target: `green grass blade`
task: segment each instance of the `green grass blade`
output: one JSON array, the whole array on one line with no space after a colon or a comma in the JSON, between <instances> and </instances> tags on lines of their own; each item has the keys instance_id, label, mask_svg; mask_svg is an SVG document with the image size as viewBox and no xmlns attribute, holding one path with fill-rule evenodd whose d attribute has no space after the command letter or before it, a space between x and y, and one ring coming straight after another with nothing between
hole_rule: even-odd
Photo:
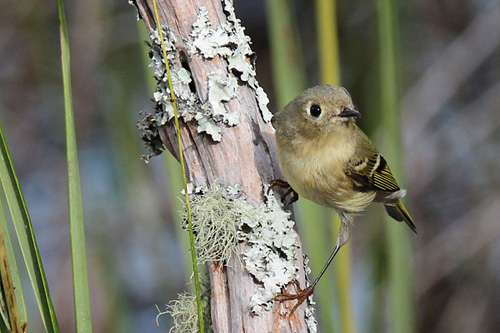
<instances>
[{"instance_id":1,"label":"green grass blade","mask_svg":"<svg viewBox=\"0 0 500 333\"><path fill-rule=\"evenodd\" d=\"M329 84L340 85L341 77L337 27L336 6L336 2L331 0L317 0L316 5L319 57L321 76L323 84ZM337 327L342 332L350 333L355 331L354 322L354 317L351 293L351 272L352 268L351 259L351 243L347 243L339 252L334 261L336 291L340 323ZM340 219L337 214L333 214L332 218L334 225L334 231L332 234L332 245L337 236L337 232L340 227Z\"/></svg>"},{"instance_id":2,"label":"green grass blade","mask_svg":"<svg viewBox=\"0 0 500 333\"><path fill-rule=\"evenodd\" d=\"M296 25L293 20L290 0L269 0L265 2L268 25L268 32L270 41L271 57L275 92L276 92L278 108L283 107L305 89L305 72L299 45L297 32L295 30Z\"/></svg>"},{"instance_id":3,"label":"green grass blade","mask_svg":"<svg viewBox=\"0 0 500 333\"><path fill-rule=\"evenodd\" d=\"M379 44L380 56L381 109L382 123L385 135L383 148L384 154L391 165L391 169L397 178L401 179L400 131L398 109L397 55L399 43L397 29L397 12L395 2L391 0L380 0L378 11ZM413 332L415 326L411 250L410 242L408 241L409 229L387 217L388 253L389 257L390 315L389 325L392 332Z\"/></svg>"},{"instance_id":4,"label":"green grass blade","mask_svg":"<svg viewBox=\"0 0 500 333\"><path fill-rule=\"evenodd\" d=\"M0 202L0 269L1 283L3 292L2 297L2 309L5 309L7 313L1 312L6 328L13 332L22 332L25 328L27 324L26 316L26 312L20 279L14 254L5 217L2 203Z\"/></svg>"},{"instance_id":5,"label":"green grass blade","mask_svg":"<svg viewBox=\"0 0 500 333\"><path fill-rule=\"evenodd\" d=\"M295 29L297 25L292 14L292 6L290 0L267 0L266 4L274 83L279 109L299 94L306 86L306 78L299 40ZM298 225L304 242L304 246L310 259L310 266L313 272L319 272L325 263L328 256L328 252L333 250L336 231L332 239L331 234L332 225L324 222L329 221L330 211L307 200L299 200L298 218L303 222ZM318 7L318 42L320 50L320 59L322 79L323 83L338 84L339 72L335 13L330 0L317 3ZM325 331L333 331L334 323L337 318L331 315L335 305L333 296L334 292L334 286L328 282L333 273L330 269L322 282L316 287L315 298L318 302L319 322Z\"/></svg>"},{"instance_id":6,"label":"green grass blade","mask_svg":"<svg viewBox=\"0 0 500 333\"><path fill-rule=\"evenodd\" d=\"M65 121L67 151L68 183L69 215L71 247L74 302L76 329L77 332L92 332L90 301L88 279L83 212L76 139L72 100L69 42L65 15L62 0L57 1L60 29L61 57L64 95Z\"/></svg>"},{"instance_id":7,"label":"green grass blade","mask_svg":"<svg viewBox=\"0 0 500 333\"><path fill-rule=\"evenodd\" d=\"M0 298L0 306L2 310L0 312L0 319L1 317L0 324L0 332L12 332L11 327L10 320L8 317L6 299L5 301L5 296L2 292L2 294Z\"/></svg>"},{"instance_id":8,"label":"green grass blade","mask_svg":"<svg viewBox=\"0 0 500 333\"><path fill-rule=\"evenodd\" d=\"M171 154L166 153L162 154L164 165L165 178L168 180L167 190L176 198L184 187L182 178L174 176L181 174L182 170L180 165L176 158ZM148 55L149 47L146 43L142 42L141 43L143 50L141 53L143 57L145 71L146 75L145 79L148 87L148 91L154 92L156 88L156 81L152 75L153 71L149 66L151 60ZM180 214L172 214L172 220L175 230L175 237L179 240L180 248L189 248L189 236L182 227L182 220ZM191 260L189 254L182 250L180 254L182 257L182 270L186 279L189 279L191 275L191 271L189 267ZM138 22L139 37L141 41L147 40L149 36L146 28L142 22ZM185 209L181 200L171 200L170 204L173 212L180 212Z\"/></svg>"},{"instance_id":9,"label":"green grass blade","mask_svg":"<svg viewBox=\"0 0 500 333\"><path fill-rule=\"evenodd\" d=\"M338 40L336 10L336 1L332 0L316 0L316 18L318 39L319 57L322 84L328 84L339 85L341 81Z\"/></svg>"},{"instance_id":10,"label":"green grass blade","mask_svg":"<svg viewBox=\"0 0 500 333\"><path fill-rule=\"evenodd\" d=\"M10 332L10 326L7 326L9 322L9 321L6 317L3 312L2 312L0 324L0 332ZM2 299L1 303L0 301L0 306L2 306L2 308L5 308L6 306Z\"/></svg>"},{"instance_id":11,"label":"green grass blade","mask_svg":"<svg viewBox=\"0 0 500 333\"><path fill-rule=\"evenodd\" d=\"M309 265L312 271L310 278L314 279L323 267L335 245L332 235L333 226L330 219L330 210L305 199L300 199L298 203L299 208L297 214L301 222L298 226L302 240L303 238L305 252L308 256L310 260ZM337 316L332 315L336 307L335 296L335 285L331 282L333 279L333 270L330 268L315 289L314 295L314 299L317 304L318 318L321 331L330 332L334 332L335 323L337 320Z\"/></svg>"},{"instance_id":12,"label":"green grass blade","mask_svg":"<svg viewBox=\"0 0 500 333\"><path fill-rule=\"evenodd\" d=\"M201 289L199 279L198 266L195 246L194 243L194 235L193 231L192 220L188 190L187 177L184 160L180 130L177 104L174 92L168 59L161 26L156 0L153 1L156 23L160 38L168 79L169 87L173 109L179 155L179 159L181 166L185 196L185 202L186 206L188 227L191 258L194 278L196 300L197 308L199 332L205 332L201 295Z\"/></svg>"},{"instance_id":13,"label":"green grass blade","mask_svg":"<svg viewBox=\"0 0 500 333\"><path fill-rule=\"evenodd\" d=\"M48 332L59 332L58 325L49 291L47 282L38 248L31 222L24 199L12 162L2 130L0 125L0 177L15 228L17 237L34 291L45 327Z\"/></svg>"}]
</instances>

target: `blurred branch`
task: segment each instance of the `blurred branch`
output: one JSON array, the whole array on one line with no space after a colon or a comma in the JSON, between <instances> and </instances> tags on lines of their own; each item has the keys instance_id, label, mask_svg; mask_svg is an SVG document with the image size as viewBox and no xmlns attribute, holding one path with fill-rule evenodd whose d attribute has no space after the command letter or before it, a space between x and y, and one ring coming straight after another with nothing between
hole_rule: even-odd
<instances>
[{"instance_id":1,"label":"blurred branch","mask_svg":"<svg viewBox=\"0 0 500 333\"><path fill-rule=\"evenodd\" d=\"M402 168L401 143L400 113L398 109L399 95L398 89L399 75L399 53L400 47L398 9L398 2L394 0L381 0L377 2L378 8L378 35L380 70L379 74L380 84L380 111L381 123L384 129L383 146L384 155L391 161L391 170L398 179ZM395 223L392 219L386 216L387 247L388 255L389 308L390 318L388 323L391 332L405 332L409 333L415 331L415 309L414 300L412 251L408 231Z\"/></svg>"},{"instance_id":2,"label":"blurred branch","mask_svg":"<svg viewBox=\"0 0 500 333\"><path fill-rule=\"evenodd\" d=\"M432 331L436 332L485 332L489 331L484 325L487 321L487 313L493 293L488 291L489 286L483 284L475 288L462 288L452 295L450 299L447 303L439 320L437 328ZM459 315L464 313L468 315Z\"/></svg>"},{"instance_id":3,"label":"blurred branch","mask_svg":"<svg viewBox=\"0 0 500 333\"><path fill-rule=\"evenodd\" d=\"M334 320L328 311L332 306L332 302L337 304L340 322L337 327L344 333L355 332L355 320L353 308L351 282L352 280L351 243L347 243L339 253L333 263L334 267L334 283L329 288L325 288L318 297L327 308L321 311L322 318L328 330L333 330ZM341 70L339 52L338 30L337 17L337 5L335 0L316 0L316 21L318 45L318 59L320 67L321 79L321 84L341 85ZM340 228L341 224L340 218L337 213L329 211L329 218L334 228L330 233L333 240L337 236L337 232ZM311 226L312 232L320 234L325 226L317 223L313 226ZM331 299L331 289L335 290L336 300Z\"/></svg>"},{"instance_id":4,"label":"blurred branch","mask_svg":"<svg viewBox=\"0 0 500 333\"><path fill-rule=\"evenodd\" d=\"M456 93L458 89L468 78L497 48L500 43L500 2L491 2L476 17L462 34L454 40L435 62L431 64L418 82L414 84L404 97L401 104L404 128L406 132L405 139L405 146L409 147L418 144L425 129L452 96Z\"/></svg>"},{"instance_id":5,"label":"blurred branch","mask_svg":"<svg viewBox=\"0 0 500 333\"><path fill-rule=\"evenodd\" d=\"M460 267L465 266L465 262L477 255L477 253L487 246L500 238L500 226L497 222L500 215L500 198L498 195L483 202L467 215L460 219L454 221L444 230L435 236L426 244L422 244L417 257L420 271L426 273L420 275L418 283L419 294L423 295L437 283L446 277L451 275L453 271Z\"/></svg>"},{"instance_id":6,"label":"blurred branch","mask_svg":"<svg viewBox=\"0 0 500 333\"><path fill-rule=\"evenodd\" d=\"M265 1L268 25L268 31L270 42L271 57L273 73L273 80L276 93L278 110L282 108L302 91L305 87L306 77L304 65L301 52L300 43L297 32L297 27L292 13L291 4L292 2L288 0L270 0Z\"/></svg>"},{"instance_id":7,"label":"blurred branch","mask_svg":"<svg viewBox=\"0 0 500 333\"><path fill-rule=\"evenodd\" d=\"M464 136L463 140L454 141L450 136L449 131L444 130L431 132L427 135L421 137L418 144L412 148L412 155L417 156L421 160L425 161L425 165L413 165L409 166L409 174L415 174L418 169L419 181L413 184L412 195L416 197L423 195L425 190L445 173L453 169L454 165L468 154L491 134L500 127L500 114L498 111L498 96L500 96L500 80L472 104L461 110L460 115L447 120L446 128L453 128L460 135ZM446 140L451 141L457 148L448 150L430 149L428 147L434 147Z\"/></svg>"}]
</instances>

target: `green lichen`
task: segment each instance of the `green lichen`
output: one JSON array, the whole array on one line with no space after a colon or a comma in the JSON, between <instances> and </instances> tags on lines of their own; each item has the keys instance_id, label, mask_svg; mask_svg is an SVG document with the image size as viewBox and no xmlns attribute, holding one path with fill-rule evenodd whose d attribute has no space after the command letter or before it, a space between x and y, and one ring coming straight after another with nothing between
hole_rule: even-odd
<instances>
[{"instance_id":1,"label":"green lichen","mask_svg":"<svg viewBox=\"0 0 500 333\"><path fill-rule=\"evenodd\" d=\"M185 333L190 332L195 333L199 332L197 307L196 298L194 294L188 292L184 292L178 295L178 298L169 302L166 306L165 311L159 313L157 317L157 325L159 325L159 317L165 314L169 314L173 320L173 325L169 331L171 333ZM208 281L203 284L202 300L203 314L206 330L207 328L207 333L212 332L211 325L210 305Z\"/></svg>"},{"instance_id":2,"label":"green lichen","mask_svg":"<svg viewBox=\"0 0 500 333\"><path fill-rule=\"evenodd\" d=\"M284 211L281 203L271 194L266 196L266 203L256 207L247 202L237 186L225 188L216 183L208 188L200 188L192 189L190 198L195 245L198 254L199 262L214 261L225 261L235 254L239 242L245 241L248 245L241 258L247 270L260 285L257 292L250 296L249 309L256 315L271 308L275 297L280 290L298 277L298 268L295 261L297 234L293 228L294 224L290 217L290 212Z\"/></svg>"},{"instance_id":3,"label":"green lichen","mask_svg":"<svg viewBox=\"0 0 500 333\"><path fill-rule=\"evenodd\" d=\"M248 218L252 213L252 207L237 198L231 198L225 189L216 182L209 188L198 188L194 189L190 197L190 201L193 231L195 238L195 247L197 251L198 258L198 262L202 264L208 261L226 261L235 253L238 242L238 232L237 234L238 221ZM187 229L187 214L185 209L183 212L183 227Z\"/></svg>"}]
</instances>

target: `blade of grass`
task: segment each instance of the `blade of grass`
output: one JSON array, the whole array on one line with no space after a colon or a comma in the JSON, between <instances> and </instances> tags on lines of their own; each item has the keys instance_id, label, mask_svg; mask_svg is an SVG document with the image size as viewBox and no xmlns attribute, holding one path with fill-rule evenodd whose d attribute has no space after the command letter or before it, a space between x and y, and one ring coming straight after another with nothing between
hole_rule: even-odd
<instances>
[{"instance_id":1,"label":"blade of grass","mask_svg":"<svg viewBox=\"0 0 500 333\"><path fill-rule=\"evenodd\" d=\"M25 307L20 280L7 226L2 203L0 202L0 272L2 289L5 300L2 305L2 317L10 332L22 332L27 325ZM5 316L4 309L6 310L8 316L8 320Z\"/></svg>"},{"instance_id":2,"label":"blade of grass","mask_svg":"<svg viewBox=\"0 0 500 333\"><path fill-rule=\"evenodd\" d=\"M401 173L400 138L400 132L398 109L397 55L399 42L397 28L397 14L396 5L393 0L379 0L378 5L378 24L380 59L381 115L385 135L384 142L384 153L387 159L391 164L391 170L399 180ZM414 332L414 304L410 243L408 239L408 231L403 225L396 223L388 217L387 226L389 266L390 310L391 318L389 322L390 332Z\"/></svg>"},{"instance_id":3,"label":"blade of grass","mask_svg":"<svg viewBox=\"0 0 500 333\"><path fill-rule=\"evenodd\" d=\"M294 29L297 25L292 14L291 1L287 0L267 0L266 4L273 73L273 79L278 102L278 108L282 107L300 93L306 87L306 78L298 35ZM330 210L306 200L300 200L298 203L297 218L303 222L299 224L300 232L304 241L304 245L310 258L310 266L314 272L319 272L323 266L327 257L325 253L333 249L333 243L330 233L331 225L324 222L330 215ZM316 288L315 297L318 303L319 322L324 331L334 331L336 316L332 316L332 312L335 306L332 295L334 294L332 283L321 283ZM332 37L329 29L331 28L328 23L319 40L322 52L321 60L325 63L321 68L325 73L329 73L330 77L323 80L337 80L335 75L338 71L338 60L333 60L327 67L325 61L335 59L337 53L335 49L336 43L331 44ZM332 271L325 273L331 276ZM326 15L327 20L332 15ZM330 45L326 45L325 39ZM334 79L330 78L334 73Z\"/></svg>"},{"instance_id":4,"label":"blade of grass","mask_svg":"<svg viewBox=\"0 0 500 333\"><path fill-rule=\"evenodd\" d=\"M316 0L317 31L318 37L319 59L322 84L328 84L339 85L341 81L337 25L336 10L336 1L332 0Z\"/></svg>"},{"instance_id":5,"label":"blade of grass","mask_svg":"<svg viewBox=\"0 0 500 333\"><path fill-rule=\"evenodd\" d=\"M302 91L305 87L306 77L298 40L298 36L296 30L292 13L290 0L269 0L265 2L266 8L271 55L274 88L277 96L277 104L278 108L282 108Z\"/></svg>"},{"instance_id":6,"label":"blade of grass","mask_svg":"<svg viewBox=\"0 0 500 333\"><path fill-rule=\"evenodd\" d=\"M4 293L1 293L0 302L0 308L1 306L0 315L1 318L0 323L0 332L11 332L11 326L10 321L8 317L8 308L7 306L5 297L6 297Z\"/></svg>"},{"instance_id":7,"label":"blade of grass","mask_svg":"<svg viewBox=\"0 0 500 333\"><path fill-rule=\"evenodd\" d=\"M11 332L9 320L8 319L4 313L5 312L1 311L0 331L1 332ZM6 305L2 295L2 297L0 300L0 305L4 310L6 307Z\"/></svg>"},{"instance_id":8,"label":"blade of grass","mask_svg":"<svg viewBox=\"0 0 500 333\"><path fill-rule=\"evenodd\" d=\"M341 78L337 27L336 6L336 2L331 0L316 0L316 7L319 54L319 59L322 83L329 84L340 85ZM353 307L351 297L351 243L347 243L338 254L334 262L335 272L336 293L340 318L340 331L349 333L355 331ZM340 227L340 219L337 213L332 213L332 217L334 225L334 231L332 235L332 239L336 239L337 235L337 231Z\"/></svg>"},{"instance_id":9,"label":"blade of grass","mask_svg":"<svg viewBox=\"0 0 500 333\"><path fill-rule=\"evenodd\" d=\"M156 0L153 0L155 14L156 24L160 37L163 55L167 73L169 86L174 114L174 119L177 137L179 156L182 172L185 195L185 201L187 213L188 228L190 245L191 257L194 278L198 320L198 327L200 332L205 332L204 325L200 286L196 253L194 242L194 237L192 223L192 219L189 198L189 194L187 180L187 176L184 162L184 158L181 139L177 105L171 77L170 69L165 45Z\"/></svg>"},{"instance_id":10,"label":"blade of grass","mask_svg":"<svg viewBox=\"0 0 500 333\"><path fill-rule=\"evenodd\" d=\"M325 207L316 204L305 199L301 199L298 203L297 217L303 222L298 227L302 238L304 242L304 247L310 260L309 264L312 271L311 277L314 279L323 267L334 245L331 235L333 226L330 222L330 211ZM333 271L329 269L315 289L314 295L314 299L317 304L316 308L318 312L320 331L331 332L335 331L335 323L338 317L333 312L336 307L334 293L334 284L329 282L332 280Z\"/></svg>"},{"instance_id":11,"label":"blade of grass","mask_svg":"<svg viewBox=\"0 0 500 333\"><path fill-rule=\"evenodd\" d=\"M181 178L171 176L180 174L182 171L179 162L172 154L162 154L165 167L164 170L166 178L168 181L168 190L175 199L184 187ZM172 218L175 230L176 239L179 240L180 248L187 248L189 243L189 236L182 228L181 218L179 214L172 214ZM146 43L141 43L143 50L142 54L144 59L144 68L150 70L145 70L146 75L145 79L150 92L152 93L156 87L156 82L152 75L153 71L149 66L151 59L147 56L149 49ZM190 275L189 264L190 260L189 255L185 252L181 250L182 261L182 271L187 279ZM146 40L149 36L146 28L142 22L138 22L139 37L141 41ZM181 200L173 200L170 204L173 212L181 212L184 208Z\"/></svg>"},{"instance_id":12,"label":"blade of grass","mask_svg":"<svg viewBox=\"0 0 500 333\"><path fill-rule=\"evenodd\" d=\"M73 291L74 297L75 324L77 332L92 332L92 326L89 291L85 240L85 236L81 190L77 151L76 136L74 122L71 85L70 57L69 42L65 14L62 0L57 0L58 12L60 27L61 57L64 97L65 119L67 154L69 218L72 261Z\"/></svg>"},{"instance_id":13,"label":"blade of grass","mask_svg":"<svg viewBox=\"0 0 500 333\"><path fill-rule=\"evenodd\" d=\"M17 237L34 291L45 328L49 332L59 332L57 320L50 295L47 282L42 263L31 222L24 199L12 162L2 130L0 125L0 177L15 228Z\"/></svg>"},{"instance_id":14,"label":"blade of grass","mask_svg":"<svg viewBox=\"0 0 500 333\"><path fill-rule=\"evenodd\" d=\"M305 69L301 51L299 34L296 30L297 25L292 8L292 0L269 0L265 2L269 34L274 87L277 101L278 111L305 89L307 84ZM329 227L324 222L329 213L327 209L310 201L301 199L298 203L296 211L296 217L300 222L298 226L305 248L310 259L310 267L313 272L318 273L323 266L327 257L325 253L330 250L331 241L324 229ZM332 284L323 282L316 287L315 298L318 304L319 324L326 331L333 331L333 319L331 313L333 307Z\"/></svg>"}]
</instances>

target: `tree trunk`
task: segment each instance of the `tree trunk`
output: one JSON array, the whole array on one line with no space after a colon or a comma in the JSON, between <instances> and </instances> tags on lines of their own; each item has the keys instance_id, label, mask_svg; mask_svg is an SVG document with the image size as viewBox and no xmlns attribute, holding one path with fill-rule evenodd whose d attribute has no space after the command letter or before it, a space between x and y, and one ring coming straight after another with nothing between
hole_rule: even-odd
<instances>
[{"instance_id":1,"label":"tree trunk","mask_svg":"<svg viewBox=\"0 0 500 333\"><path fill-rule=\"evenodd\" d=\"M263 118L256 94L256 89L228 68L228 60L217 54L210 58L192 51L193 39L193 24L198 18L202 5L207 9L211 29L217 30L221 25L227 24L229 14L226 6L232 6L232 2L216 0L158 0L158 8L162 24L175 36L175 47L176 57L171 63L173 68L188 68L191 73L197 96L202 104L209 99L210 77L214 72L224 77L234 77L238 79L237 97L224 102L224 106L230 114L236 113L239 117L239 123L233 127L219 122L221 140L217 142L207 134L198 132L196 121L180 122L182 144L189 181L196 186L209 186L217 180L226 186L239 183L249 203L256 206L263 204L263 186L280 177L275 150L274 131L270 123ZM212 328L216 332L308 332L305 313L307 305L300 306L293 314L288 315L295 302L274 303L272 309L264 310L257 315L249 310L250 298L262 285L251 276L239 259L234 256L226 263L209 263L209 272L211 284L211 306ZM158 129L163 142L175 156L178 156L176 135L172 119ZM154 12L152 0L137 0L137 6L140 14L150 32L156 28ZM300 285L304 286L303 254L297 237L296 255ZM246 243L240 243L238 250L242 253L250 246ZM289 283L288 288L290 292L296 291ZM252 64L250 57L246 58L247 63Z\"/></svg>"}]
</instances>

